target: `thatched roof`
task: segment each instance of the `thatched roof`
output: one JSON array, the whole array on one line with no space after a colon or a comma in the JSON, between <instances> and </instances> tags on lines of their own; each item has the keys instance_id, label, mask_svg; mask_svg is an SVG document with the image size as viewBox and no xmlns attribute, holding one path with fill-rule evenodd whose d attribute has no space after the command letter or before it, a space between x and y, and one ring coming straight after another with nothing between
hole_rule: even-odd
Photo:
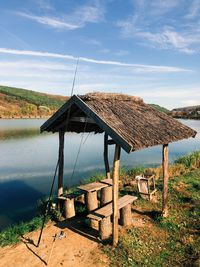
<instances>
[{"instance_id":1,"label":"thatched roof","mask_svg":"<svg viewBox=\"0 0 200 267\"><path fill-rule=\"evenodd\" d=\"M196 133L197 132L169 116L159 111L144 103L142 99L138 97L120 94L96 93L91 93L81 96L73 96L45 123L41 127L41 131L50 131L54 132L62 130L80 133L81 132L91 132L100 133L105 132L128 153L132 151L139 150L147 147L169 143L191 137L195 137ZM66 125L67 118L70 122Z\"/></svg>"}]
</instances>

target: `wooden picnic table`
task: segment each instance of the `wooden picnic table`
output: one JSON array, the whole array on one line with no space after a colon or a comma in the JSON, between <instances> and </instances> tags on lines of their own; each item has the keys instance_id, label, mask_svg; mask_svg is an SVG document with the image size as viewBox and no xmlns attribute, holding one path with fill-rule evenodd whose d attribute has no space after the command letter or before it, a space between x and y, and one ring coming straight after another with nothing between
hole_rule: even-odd
<instances>
[{"instance_id":1,"label":"wooden picnic table","mask_svg":"<svg viewBox=\"0 0 200 267\"><path fill-rule=\"evenodd\" d=\"M78 186L78 188L86 193L86 204L88 211L92 211L98 208L97 191L109 186L107 184L98 182L94 182L94 183L85 184L85 185Z\"/></svg>"}]
</instances>

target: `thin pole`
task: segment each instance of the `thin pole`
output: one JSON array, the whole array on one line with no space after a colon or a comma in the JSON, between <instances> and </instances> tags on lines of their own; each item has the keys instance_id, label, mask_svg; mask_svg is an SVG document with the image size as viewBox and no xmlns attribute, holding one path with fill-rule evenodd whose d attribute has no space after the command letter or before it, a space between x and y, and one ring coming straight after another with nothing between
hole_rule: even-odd
<instances>
[{"instance_id":1,"label":"thin pole","mask_svg":"<svg viewBox=\"0 0 200 267\"><path fill-rule=\"evenodd\" d=\"M48 200L47 203L45 213L44 213L42 225L40 233L37 244L37 246L38 248L41 240L41 239L44 227L46 220L47 215L48 215L50 204L50 202L52 195L55 182L55 179L56 177L59 164L59 160L58 158L57 164L55 170L54 176L53 178L51 187Z\"/></svg>"},{"instance_id":2,"label":"thin pole","mask_svg":"<svg viewBox=\"0 0 200 267\"><path fill-rule=\"evenodd\" d=\"M73 95L74 89L76 79L77 69L78 71L79 58L77 58L76 66L75 70L74 77L72 85L71 96Z\"/></svg>"},{"instance_id":3,"label":"thin pole","mask_svg":"<svg viewBox=\"0 0 200 267\"><path fill-rule=\"evenodd\" d=\"M113 166L113 200L112 204L113 214L113 222L112 226L113 242L113 246L116 246L118 242L118 212L119 214L118 207L118 189L119 175L120 157L121 148L117 143L115 146L115 150Z\"/></svg>"},{"instance_id":4,"label":"thin pole","mask_svg":"<svg viewBox=\"0 0 200 267\"><path fill-rule=\"evenodd\" d=\"M162 202L163 200L162 207L162 215L163 217L167 217L168 213L168 205L167 207L168 201L168 183L169 179L168 166L169 165L168 160L168 144L164 144L163 147L162 157L163 173L163 197Z\"/></svg>"},{"instance_id":5,"label":"thin pole","mask_svg":"<svg viewBox=\"0 0 200 267\"><path fill-rule=\"evenodd\" d=\"M108 156L108 145L107 143L108 139L108 135L106 132L104 135L104 161L106 174L106 178L109 179L110 179L110 170Z\"/></svg>"}]
</instances>

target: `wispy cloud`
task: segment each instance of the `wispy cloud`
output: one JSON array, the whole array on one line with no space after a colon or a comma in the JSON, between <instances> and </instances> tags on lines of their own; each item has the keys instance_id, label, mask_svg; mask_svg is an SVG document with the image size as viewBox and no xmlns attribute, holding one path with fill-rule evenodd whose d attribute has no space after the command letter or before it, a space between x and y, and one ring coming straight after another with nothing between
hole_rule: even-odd
<instances>
[{"instance_id":1,"label":"wispy cloud","mask_svg":"<svg viewBox=\"0 0 200 267\"><path fill-rule=\"evenodd\" d=\"M102 20L103 20L105 10L102 4L99 3L101 2L97 0L81 6L78 6L74 11L69 14L62 14L58 17L53 16L55 15L49 14L48 16L38 15L33 14L25 12L15 12L15 15L17 15L36 22L40 24L46 25L53 28L57 29L70 30L76 30L76 29L84 27L87 23L96 23Z\"/></svg>"},{"instance_id":2,"label":"wispy cloud","mask_svg":"<svg viewBox=\"0 0 200 267\"><path fill-rule=\"evenodd\" d=\"M200 103L198 99L187 99L189 100L185 100L181 102L186 106L191 106L200 105Z\"/></svg>"},{"instance_id":3,"label":"wispy cloud","mask_svg":"<svg viewBox=\"0 0 200 267\"><path fill-rule=\"evenodd\" d=\"M124 67L134 68L136 71L141 72L152 72L161 73L180 72L186 72L191 71L191 70L179 67L170 66L154 65L136 64L120 62L121 61L100 60L84 57L79 57L80 61L90 63L106 65L110 65ZM0 48L0 53L11 54L15 55L28 56L41 57L58 58L76 61L78 57L73 56L71 55L54 53L44 52L39 51L21 50L10 49L4 48Z\"/></svg>"},{"instance_id":4,"label":"wispy cloud","mask_svg":"<svg viewBox=\"0 0 200 267\"><path fill-rule=\"evenodd\" d=\"M61 29L74 30L81 27L80 26L80 25L71 24L57 18L48 17L42 16L31 15L27 13L21 12L16 12L15 14L37 22L41 24L47 25L54 28Z\"/></svg>"},{"instance_id":5,"label":"wispy cloud","mask_svg":"<svg viewBox=\"0 0 200 267\"><path fill-rule=\"evenodd\" d=\"M199 46L200 42L200 32L198 27L200 19L200 0L194 0L190 2L183 0L169 1L157 0L149 1L143 0L145 1L134 1L132 14L130 14L128 18L117 22L117 26L121 29L122 36L126 38L133 38L143 45L147 45L155 48L166 49L173 49L183 53L192 54L196 52L200 52ZM174 11L179 8L179 13Z\"/></svg>"},{"instance_id":6,"label":"wispy cloud","mask_svg":"<svg viewBox=\"0 0 200 267\"><path fill-rule=\"evenodd\" d=\"M188 12L185 17L185 18L190 19L195 19L198 15L199 17L200 9L200 0L193 0L190 5Z\"/></svg>"}]
</instances>

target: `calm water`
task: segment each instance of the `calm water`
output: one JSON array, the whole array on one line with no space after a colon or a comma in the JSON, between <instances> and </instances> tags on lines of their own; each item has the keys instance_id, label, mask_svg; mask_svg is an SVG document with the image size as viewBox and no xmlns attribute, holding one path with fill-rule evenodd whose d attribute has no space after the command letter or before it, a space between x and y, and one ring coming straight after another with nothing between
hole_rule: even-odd
<instances>
[{"instance_id":1,"label":"calm water","mask_svg":"<svg viewBox=\"0 0 200 267\"><path fill-rule=\"evenodd\" d=\"M48 194L57 159L58 151L58 134L39 134L39 128L45 120L0 120L0 215L0 228L5 227L15 222L30 219L35 213L36 204L38 199ZM76 185L82 180L98 171L103 170L103 135L98 135L90 134L87 139L87 133L84 137L85 142L82 147L73 179L71 175L81 138L82 134L66 134L65 143L65 169L64 180L66 186ZM129 154L122 152L121 161L121 166L130 166L156 164L161 164L161 146L151 148ZM200 149L200 121L184 120L183 123L198 131L197 137L171 144L170 145L170 162L183 154ZM110 151L110 158L112 163L113 151Z\"/></svg>"}]
</instances>

